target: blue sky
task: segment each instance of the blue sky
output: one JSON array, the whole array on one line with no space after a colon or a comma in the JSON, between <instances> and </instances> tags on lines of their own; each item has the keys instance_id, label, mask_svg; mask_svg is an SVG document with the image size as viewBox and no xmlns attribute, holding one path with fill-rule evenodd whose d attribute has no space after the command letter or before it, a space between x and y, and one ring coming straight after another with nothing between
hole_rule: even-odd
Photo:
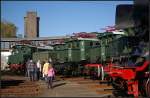
<instances>
[{"instance_id":1,"label":"blue sky","mask_svg":"<svg viewBox=\"0 0 150 98\"><path fill-rule=\"evenodd\" d=\"M2 2L1 3L1 18L11 22L15 24L18 28L17 34L21 34L24 35L24 17L26 16L26 12L29 11L37 11L38 16L40 17L40 37L60 36L62 36L69 35L75 32L104 32L100 29L107 26L111 26L115 24L115 13L116 5L121 4L133 4L133 1L4 1Z\"/></svg>"}]
</instances>

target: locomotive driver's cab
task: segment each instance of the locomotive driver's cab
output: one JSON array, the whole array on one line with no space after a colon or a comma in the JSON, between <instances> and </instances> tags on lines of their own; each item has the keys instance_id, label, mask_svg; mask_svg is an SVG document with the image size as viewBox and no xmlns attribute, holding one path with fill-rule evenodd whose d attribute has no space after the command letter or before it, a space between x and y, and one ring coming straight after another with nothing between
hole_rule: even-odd
<instances>
[{"instance_id":1,"label":"locomotive driver's cab","mask_svg":"<svg viewBox=\"0 0 150 98\"><path fill-rule=\"evenodd\" d=\"M135 67L142 66L143 65L145 61L149 61L149 51L148 51L144 53L145 54L140 56L136 55L131 56L128 62L128 66Z\"/></svg>"},{"instance_id":2,"label":"locomotive driver's cab","mask_svg":"<svg viewBox=\"0 0 150 98\"><path fill-rule=\"evenodd\" d=\"M149 52L148 48L149 50L149 45L147 45L147 43L142 41L136 46L134 46L131 52L131 55L129 59L128 66L136 67L141 66L143 65L145 61L149 61Z\"/></svg>"}]
</instances>

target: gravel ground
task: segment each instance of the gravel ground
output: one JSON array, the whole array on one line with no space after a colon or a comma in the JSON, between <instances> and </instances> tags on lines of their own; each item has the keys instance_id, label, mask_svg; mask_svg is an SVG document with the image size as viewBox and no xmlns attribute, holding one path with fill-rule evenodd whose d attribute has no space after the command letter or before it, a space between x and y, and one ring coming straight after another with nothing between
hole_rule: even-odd
<instances>
[{"instance_id":1,"label":"gravel ground","mask_svg":"<svg viewBox=\"0 0 150 98\"><path fill-rule=\"evenodd\" d=\"M1 90L0 88L1 93L1 97L105 97L111 95L112 95L112 90L104 90L107 89L111 89L111 87L104 84L99 84L99 81L97 80L94 81L92 80L80 78L63 78L57 77L56 80L54 80L53 84L54 88L52 89L48 89L46 84L45 81L41 80L34 82L29 81L27 77L17 76L12 76L4 75L6 76L2 76L1 81Z\"/></svg>"}]
</instances>

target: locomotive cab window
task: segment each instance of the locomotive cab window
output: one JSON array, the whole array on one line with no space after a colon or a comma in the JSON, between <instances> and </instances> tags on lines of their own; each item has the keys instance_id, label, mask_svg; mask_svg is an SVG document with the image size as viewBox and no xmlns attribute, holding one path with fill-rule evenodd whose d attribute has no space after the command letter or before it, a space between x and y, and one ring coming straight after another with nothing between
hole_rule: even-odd
<instances>
[{"instance_id":1,"label":"locomotive cab window","mask_svg":"<svg viewBox=\"0 0 150 98\"><path fill-rule=\"evenodd\" d=\"M72 43L69 43L68 46L68 48L72 48Z\"/></svg>"},{"instance_id":2,"label":"locomotive cab window","mask_svg":"<svg viewBox=\"0 0 150 98\"><path fill-rule=\"evenodd\" d=\"M72 44L72 48L76 48L76 42L73 42Z\"/></svg>"},{"instance_id":3,"label":"locomotive cab window","mask_svg":"<svg viewBox=\"0 0 150 98\"><path fill-rule=\"evenodd\" d=\"M93 46L93 42L90 42L90 46L92 47Z\"/></svg>"},{"instance_id":4,"label":"locomotive cab window","mask_svg":"<svg viewBox=\"0 0 150 98\"><path fill-rule=\"evenodd\" d=\"M95 45L98 46L101 44L98 42L97 41Z\"/></svg>"},{"instance_id":5,"label":"locomotive cab window","mask_svg":"<svg viewBox=\"0 0 150 98\"><path fill-rule=\"evenodd\" d=\"M76 43L77 49L79 46L79 42Z\"/></svg>"}]
</instances>

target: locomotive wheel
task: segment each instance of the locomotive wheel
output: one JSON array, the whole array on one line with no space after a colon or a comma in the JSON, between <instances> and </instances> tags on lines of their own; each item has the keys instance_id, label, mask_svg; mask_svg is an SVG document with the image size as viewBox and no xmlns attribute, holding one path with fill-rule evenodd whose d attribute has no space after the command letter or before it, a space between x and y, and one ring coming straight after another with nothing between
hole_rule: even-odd
<instances>
[{"instance_id":1,"label":"locomotive wheel","mask_svg":"<svg viewBox=\"0 0 150 98\"><path fill-rule=\"evenodd\" d=\"M105 75L105 80L107 81L107 85L110 86L112 84L113 80L109 75Z\"/></svg>"},{"instance_id":2,"label":"locomotive wheel","mask_svg":"<svg viewBox=\"0 0 150 98\"><path fill-rule=\"evenodd\" d=\"M121 78L115 78L117 79L113 80L112 84L113 88L115 88L117 92L116 94L114 93L116 97L117 95L124 96L128 96L127 91L127 86L126 81Z\"/></svg>"},{"instance_id":3,"label":"locomotive wheel","mask_svg":"<svg viewBox=\"0 0 150 98\"><path fill-rule=\"evenodd\" d=\"M115 96L116 98L117 96L128 97L129 96L127 92L127 86L126 81L121 78L115 78L117 79L113 80L112 86L113 86L114 89L115 87L115 91L113 93Z\"/></svg>"},{"instance_id":4,"label":"locomotive wheel","mask_svg":"<svg viewBox=\"0 0 150 98\"><path fill-rule=\"evenodd\" d=\"M122 84L123 80L121 78L117 78L113 80L112 86L116 89L120 90L123 86Z\"/></svg>"},{"instance_id":5,"label":"locomotive wheel","mask_svg":"<svg viewBox=\"0 0 150 98\"><path fill-rule=\"evenodd\" d=\"M139 89L142 96L146 96L146 84L147 80L145 79L141 81L139 81Z\"/></svg>"},{"instance_id":6,"label":"locomotive wheel","mask_svg":"<svg viewBox=\"0 0 150 98\"><path fill-rule=\"evenodd\" d=\"M147 97L150 97L150 79L148 79L145 87L146 89L146 93Z\"/></svg>"}]
</instances>

